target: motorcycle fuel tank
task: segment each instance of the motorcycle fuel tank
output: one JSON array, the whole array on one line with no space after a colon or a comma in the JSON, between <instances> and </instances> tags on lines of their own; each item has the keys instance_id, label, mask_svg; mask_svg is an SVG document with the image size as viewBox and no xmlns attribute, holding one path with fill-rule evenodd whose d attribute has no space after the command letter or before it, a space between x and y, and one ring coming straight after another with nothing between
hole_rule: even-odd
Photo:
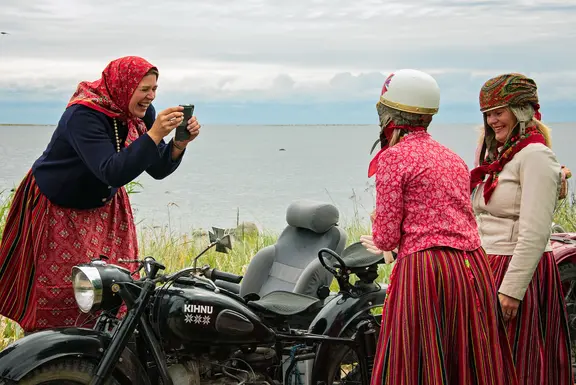
<instances>
[{"instance_id":1,"label":"motorcycle fuel tank","mask_svg":"<svg viewBox=\"0 0 576 385\"><path fill-rule=\"evenodd\" d=\"M175 284L167 289L157 288L157 296L152 313L152 321L164 340L170 344L231 344L235 345L254 344L264 344L274 342L275 333L261 322L260 318L255 314L241 301L225 294L200 286L185 285Z\"/></svg>"}]
</instances>

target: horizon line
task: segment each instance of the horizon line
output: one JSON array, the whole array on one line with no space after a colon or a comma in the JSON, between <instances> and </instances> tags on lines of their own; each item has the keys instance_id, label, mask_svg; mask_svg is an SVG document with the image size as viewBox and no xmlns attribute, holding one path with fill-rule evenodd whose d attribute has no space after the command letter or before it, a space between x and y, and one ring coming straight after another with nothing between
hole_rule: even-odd
<instances>
[{"instance_id":1,"label":"horizon line","mask_svg":"<svg viewBox=\"0 0 576 385\"><path fill-rule=\"evenodd\" d=\"M377 123L325 123L288 123L284 124L280 123L241 123L243 124L235 123L203 123L203 125L237 126L268 126L272 127L289 126L378 126ZM37 123L33 124L21 123L0 123L0 127L11 127L9 126L20 127L24 126L31 127L56 127L58 124L43 124ZM470 124L479 124L476 122L460 121L462 122L435 122L435 125L447 125ZM547 124L567 124L576 123L576 121L548 121Z\"/></svg>"}]
</instances>

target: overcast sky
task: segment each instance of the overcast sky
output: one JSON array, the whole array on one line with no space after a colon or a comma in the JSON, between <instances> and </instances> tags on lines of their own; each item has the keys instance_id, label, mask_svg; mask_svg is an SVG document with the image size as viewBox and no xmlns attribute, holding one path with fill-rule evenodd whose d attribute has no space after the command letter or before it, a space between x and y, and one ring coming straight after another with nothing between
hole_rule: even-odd
<instances>
[{"instance_id":1,"label":"overcast sky","mask_svg":"<svg viewBox=\"0 0 576 385\"><path fill-rule=\"evenodd\" d=\"M110 60L123 55L141 55L160 68L158 107L193 101L200 105L225 107L239 104L277 108L291 104L308 104L311 115L330 117L342 113L342 105L367 106L363 113L375 114L374 106L384 79L389 72L401 68L414 68L428 71L439 81L446 113L451 105L466 104L476 112L478 90L483 81L502 72L512 71L525 73L538 81L544 114L555 105L575 105L576 94L576 0L495 0L473 1L439 0L380 1L370 0L276 0L158 1L151 5L147 2L127 0L0 0L0 30L11 33L0 37L0 121L14 121L33 107L49 111L43 120L55 120L80 80L95 80ZM245 122L257 121L258 109L246 107ZM555 119L576 121L570 110ZM361 124L376 118L370 114Z\"/></svg>"}]
</instances>

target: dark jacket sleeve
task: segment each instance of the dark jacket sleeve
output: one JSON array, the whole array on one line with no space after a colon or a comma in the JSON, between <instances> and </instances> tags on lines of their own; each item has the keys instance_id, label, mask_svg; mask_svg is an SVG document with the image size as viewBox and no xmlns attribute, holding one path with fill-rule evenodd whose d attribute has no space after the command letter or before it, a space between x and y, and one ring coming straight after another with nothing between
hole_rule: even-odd
<instances>
[{"instance_id":1,"label":"dark jacket sleeve","mask_svg":"<svg viewBox=\"0 0 576 385\"><path fill-rule=\"evenodd\" d=\"M160 161L161 153L153 140L146 134L141 136L129 146L117 152L108 132L109 124L103 114L89 109L78 109L68 120L65 134L69 142L82 160L94 175L104 183L115 188L123 186L137 177L151 165Z\"/></svg>"},{"instance_id":2,"label":"dark jacket sleeve","mask_svg":"<svg viewBox=\"0 0 576 385\"><path fill-rule=\"evenodd\" d=\"M163 139L158 146L160 156L158 160L151 164L146 170L149 175L155 179L162 179L168 176L177 169L181 162L184 152L175 160L172 159L172 140L167 144ZM148 130L150 130L156 118L156 113L153 105L150 105L147 110L146 114L143 119Z\"/></svg>"}]
</instances>

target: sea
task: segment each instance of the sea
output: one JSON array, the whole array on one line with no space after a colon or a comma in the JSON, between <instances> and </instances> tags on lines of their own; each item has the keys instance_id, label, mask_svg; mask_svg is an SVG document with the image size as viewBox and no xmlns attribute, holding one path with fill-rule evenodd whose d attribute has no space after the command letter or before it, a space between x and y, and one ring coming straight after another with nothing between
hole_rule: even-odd
<instances>
[{"instance_id":1,"label":"sea","mask_svg":"<svg viewBox=\"0 0 576 385\"><path fill-rule=\"evenodd\" d=\"M276 125L262 126L205 124L202 128L200 136L189 145L181 165L173 174L162 180L156 180L144 173L135 180L140 184L130 197L138 227L163 227L172 232L180 233L215 227L233 228L240 222L252 222L262 230L277 232L286 226L286 209L294 200L307 199L332 203L339 209L341 224L349 224L355 220L368 220L375 201L374 180L367 177L368 165L374 154L370 154L371 146L378 137L379 127L375 125ZM42 154L54 130L55 126L0 126L0 191L5 190L1 197L6 197L6 192L18 185L37 157ZM434 138L456 152L472 167L479 131L479 125L467 124L433 124L428 129ZM554 149L560 162L576 172L576 146L575 135L576 123L551 124Z\"/></svg>"}]
</instances>

